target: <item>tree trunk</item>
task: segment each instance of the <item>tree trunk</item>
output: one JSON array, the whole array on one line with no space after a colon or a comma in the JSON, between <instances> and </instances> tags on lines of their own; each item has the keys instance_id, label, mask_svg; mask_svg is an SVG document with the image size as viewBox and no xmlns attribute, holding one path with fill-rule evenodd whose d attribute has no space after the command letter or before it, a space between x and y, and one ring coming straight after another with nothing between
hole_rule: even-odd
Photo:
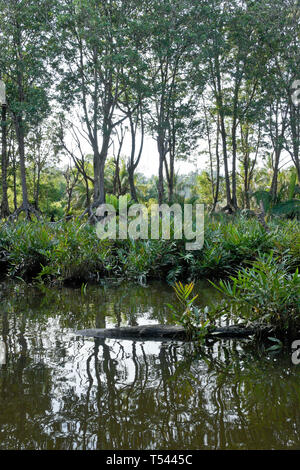
<instances>
[{"instance_id":1,"label":"tree trunk","mask_svg":"<svg viewBox=\"0 0 300 470\"><path fill-rule=\"evenodd\" d=\"M132 170L132 167L128 167L128 176L130 187L131 199L136 202L138 202L138 200L135 186L134 181L134 170Z\"/></svg>"},{"instance_id":2,"label":"tree trunk","mask_svg":"<svg viewBox=\"0 0 300 470\"><path fill-rule=\"evenodd\" d=\"M15 121L17 138L18 142L18 146L20 162L21 181L22 187L22 197L23 201L22 203L23 209L29 218L29 213L30 207L28 199L27 185L26 178L25 155L24 131L22 119L20 116L17 116Z\"/></svg>"},{"instance_id":3,"label":"tree trunk","mask_svg":"<svg viewBox=\"0 0 300 470\"><path fill-rule=\"evenodd\" d=\"M101 158L99 168L99 205L105 203L105 196L104 177L105 159L103 158Z\"/></svg>"},{"instance_id":4,"label":"tree trunk","mask_svg":"<svg viewBox=\"0 0 300 470\"><path fill-rule=\"evenodd\" d=\"M85 177L84 177L86 192L86 208L90 208L91 203L90 198L89 186L89 182L87 178Z\"/></svg>"},{"instance_id":5,"label":"tree trunk","mask_svg":"<svg viewBox=\"0 0 300 470\"><path fill-rule=\"evenodd\" d=\"M291 131L292 139L293 152L291 156L296 168L298 178L298 182L300 185L300 159L299 155L300 139L300 108L295 106L291 101L290 104L290 123L289 121Z\"/></svg>"},{"instance_id":6,"label":"tree trunk","mask_svg":"<svg viewBox=\"0 0 300 470\"><path fill-rule=\"evenodd\" d=\"M37 172L37 180L36 185L35 202L35 206L36 210L39 210L39 203L40 185L40 175L41 173L40 162L38 163Z\"/></svg>"},{"instance_id":7,"label":"tree trunk","mask_svg":"<svg viewBox=\"0 0 300 470\"><path fill-rule=\"evenodd\" d=\"M234 209L238 209L237 198L237 192L236 187L237 189L236 172L236 168L237 152L236 131L236 117L234 117L232 129L232 205Z\"/></svg>"},{"instance_id":8,"label":"tree trunk","mask_svg":"<svg viewBox=\"0 0 300 470\"><path fill-rule=\"evenodd\" d=\"M114 161L115 165L115 170L113 182L113 193L119 197L121 193L122 187L121 189L120 173L119 158L118 158Z\"/></svg>"},{"instance_id":9,"label":"tree trunk","mask_svg":"<svg viewBox=\"0 0 300 470\"><path fill-rule=\"evenodd\" d=\"M172 204L173 200L174 192L174 157L175 159L173 152L169 151L170 161L169 167L168 168L166 157L165 158L165 165L167 178L168 188L168 200L169 204Z\"/></svg>"},{"instance_id":10,"label":"tree trunk","mask_svg":"<svg viewBox=\"0 0 300 470\"><path fill-rule=\"evenodd\" d=\"M228 165L227 144L227 137L224 119L223 112L220 115L221 132L223 151L223 158L224 164L225 178L226 192L226 196L227 206L231 207L231 201L232 203L231 196L230 181Z\"/></svg>"},{"instance_id":11,"label":"tree trunk","mask_svg":"<svg viewBox=\"0 0 300 470\"><path fill-rule=\"evenodd\" d=\"M277 197L278 187L278 180L279 166L281 151L281 149L276 149L275 152L275 159L273 167L273 174L270 192L271 193L272 201L275 202Z\"/></svg>"},{"instance_id":12,"label":"tree trunk","mask_svg":"<svg viewBox=\"0 0 300 470\"><path fill-rule=\"evenodd\" d=\"M99 153L97 145L94 149L94 197L93 208L97 207L100 205L105 203L105 194L104 173L105 163L107 157L110 139L112 129L108 130L110 131L105 131L103 137L102 147Z\"/></svg>"},{"instance_id":13,"label":"tree trunk","mask_svg":"<svg viewBox=\"0 0 300 470\"><path fill-rule=\"evenodd\" d=\"M16 156L14 146L13 144L12 154L13 168L13 184L14 202L14 211L17 211L18 206L17 205L17 180L16 182L17 177L16 172L17 172L16 163Z\"/></svg>"},{"instance_id":14,"label":"tree trunk","mask_svg":"<svg viewBox=\"0 0 300 470\"><path fill-rule=\"evenodd\" d=\"M134 201L138 202L134 179L134 174L136 169L138 165L142 154L144 142L144 125L143 112L141 106L140 107L139 112L136 117L134 122L131 111L128 113L129 123L130 123L131 139L131 153L129 161L127 167L129 178L131 197ZM136 149L137 145L136 142L137 126L140 121L141 133L141 138L137 157L135 157L136 153Z\"/></svg>"},{"instance_id":15,"label":"tree trunk","mask_svg":"<svg viewBox=\"0 0 300 470\"><path fill-rule=\"evenodd\" d=\"M227 207L231 209L231 201L232 203L231 194L230 179L228 165L227 140L227 136L225 122L225 115L223 105L223 92L221 84L221 77L219 61L218 57L216 57L216 86L215 90L217 103L219 111L220 127L221 136L222 140L223 153L224 167L225 175L226 195Z\"/></svg>"},{"instance_id":16,"label":"tree trunk","mask_svg":"<svg viewBox=\"0 0 300 470\"><path fill-rule=\"evenodd\" d=\"M7 217L9 214L9 208L7 190L8 192L7 181L7 167L8 163L7 154L7 127L6 114L7 108L6 110L6 105L2 105L2 162L2 192L1 213L1 217Z\"/></svg>"},{"instance_id":17,"label":"tree trunk","mask_svg":"<svg viewBox=\"0 0 300 470\"><path fill-rule=\"evenodd\" d=\"M219 118L218 116L217 125L217 129L216 148L216 172L217 170L216 177L216 184L215 189L213 202L213 206L211 211L212 213L214 212L219 198L220 180L220 164L219 145L219 139L220 129L219 122Z\"/></svg>"},{"instance_id":18,"label":"tree trunk","mask_svg":"<svg viewBox=\"0 0 300 470\"><path fill-rule=\"evenodd\" d=\"M164 196L163 175L164 154L164 145L159 136L158 141L158 143L157 141L159 156L159 160L158 181L158 203L160 206L163 202Z\"/></svg>"},{"instance_id":19,"label":"tree trunk","mask_svg":"<svg viewBox=\"0 0 300 470\"><path fill-rule=\"evenodd\" d=\"M168 201L170 205L173 203L174 184L174 176L171 176L171 171L170 173L170 177L168 183Z\"/></svg>"}]
</instances>

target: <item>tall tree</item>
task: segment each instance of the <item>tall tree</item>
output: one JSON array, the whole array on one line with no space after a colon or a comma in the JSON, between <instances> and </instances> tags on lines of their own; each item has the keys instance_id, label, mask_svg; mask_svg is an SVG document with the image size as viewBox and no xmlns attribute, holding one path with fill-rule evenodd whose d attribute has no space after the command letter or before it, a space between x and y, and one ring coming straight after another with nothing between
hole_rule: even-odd
<instances>
[{"instance_id":1,"label":"tall tree","mask_svg":"<svg viewBox=\"0 0 300 470\"><path fill-rule=\"evenodd\" d=\"M115 129L127 117L118 115L117 105L124 91L122 80L124 76L124 69L128 65L132 53L127 35L127 21L135 7L133 2L127 1L115 2L111 0L63 0L59 26L63 45L63 57L68 67L60 70L63 77L59 86L61 97L66 107L76 104L79 109L81 123L87 140L92 149L94 170L94 197L93 208L105 202L104 173L105 165L112 136Z\"/></svg>"},{"instance_id":2,"label":"tall tree","mask_svg":"<svg viewBox=\"0 0 300 470\"><path fill-rule=\"evenodd\" d=\"M155 0L151 2L151 10L146 12L150 26L149 58L148 75L152 91L148 101L148 127L156 141L159 159L158 178L158 200L161 205L164 198L164 170L165 170L168 187L168 198L171 203L173 196L175 159L187 154L192 148L196 134L197 124L194 119L196 112L195 102L191 96L191 86L189 74L188 61L190 50L194 45L190 34L189 25L192 14L192 4L189 0L181 1L164 0L163 2Z\"/></svg>"},{"instance_id":3,"label":"tall tree","mask_svg":"<svg viewBox=\"0 0 300 470\"><path fill-rule=\"evenodd\" d=\"M9 209L8 198L7 173L8 162L7 143L7 109L5 91L5 83L3 89L3 93L2 102L0 98L1 114L1 137L2 135L1 141L2 145L1 160L2 182L2 191L1 212L1 217L7 217L10 213Z\"/></svg>"},{"instance_id":4,"label":"tall tree","mask_svg":"<svg viewBox=\"0 0 300 470\"><path fill-rule=\"evenodd\" d=\"M3 72L3 77L7 85L8 109L14 124L17 138L22 188L22 205L17 209L16 214L25 211L26 216L30 218L30 213L39 214L29 202L26 178L26 155L25 142L26 136L31 126L35 125L43 119L49 111L49 92L51 83L50 70L47 61L51 61L51 53L48 47L50 42L52 15L54 4L53 0L37 1L12 0L6 1L0 0L0 21L1 25L0 44L1 53L0 58L0 67Z\"/></svg>"}]
</instances>

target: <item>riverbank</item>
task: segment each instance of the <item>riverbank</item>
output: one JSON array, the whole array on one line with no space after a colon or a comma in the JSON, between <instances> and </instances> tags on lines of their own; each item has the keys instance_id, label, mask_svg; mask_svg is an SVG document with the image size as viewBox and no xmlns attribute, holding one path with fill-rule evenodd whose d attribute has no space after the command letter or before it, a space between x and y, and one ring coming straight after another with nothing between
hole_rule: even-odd
<instances>
[{"instance_id":1,"label":"riverbank","mask_svg":"<svg viewBox=\"0 0 300 470\"><path fill-rule=\"evenodd\" d=\"M53 224L48 222L20 222L0 225L0 275L11 278L18 277L30 282L41 282L46 284L75 285L79 286L85 283L98 282L107 278L122 279L144 283L153 279L163 280L171 284L178 280L217 279L227 277L243 267L249 266L262 254L268 254L272 251L281 259L285 258L291 271L300 265L300 223L295 220L273 220L268 222L270 231L266 232L257 220L238 217L219 220L212 218L206 220L203 250L197 251L185 251L185 240L99 240L96 235L95 227L78 220Z\"/></svg>"},{"instance_id":2,"label":"riverbank","mask_svg":"<svg viewBox=\"0 0 300 470\"><path fill-rule=\"evenodd\" d=\"M300 263L300 223L295 220L272 219L268 221L268 231L255 219L234 217L220 219L208 218L205 224L204 247L198 251L185 251L185 240L99 240L96 235L95 227L78 220L53 224L44 222L23 222L4 224L0 227L0 265L2 278L19 279L42 286L78 286L84 292L88 284L98 284L109 281L120 282L125 279L130 282L146 285L148 281L157 280L172 285L180 280L187 288L190 281L199 280L211 280L216 291L221 291L223 301L204 306L200 311L196 306L188 304L189 295L182 294L181 308L175 310L174 321L181 325L193 335L200 325L201 338L207 336L208 332L218 319L225 316L233 324L258 324L261 329L271 326L280 338L298 330L300 319L300 279L298 270Z\"/></svg>"}]
</instances>

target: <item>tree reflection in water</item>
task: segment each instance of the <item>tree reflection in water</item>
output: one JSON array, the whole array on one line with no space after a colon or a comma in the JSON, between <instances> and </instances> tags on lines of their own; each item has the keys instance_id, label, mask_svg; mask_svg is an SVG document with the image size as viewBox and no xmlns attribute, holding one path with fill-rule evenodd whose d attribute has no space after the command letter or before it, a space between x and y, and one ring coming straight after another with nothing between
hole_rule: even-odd
<instances>
[{"instance_id":1,"label":"tree reflection in water","mask_svg":"<svg viewBox=\"0 0 300 470\"><path fill-rule=\"evenodd\" d=\"M274 356L262 355L249 341L237 342L219 342L196 353L192 344L176 342L140 342L113 340L76 338L72 332L79 327L102 327L115 324L127 324L147 317L147 321L168 322L164 304L169 301L170 291L155 286L146 288L115 288L105 292L97 287L83 298L78 291L66 290L41 292L31 288L5 291L0 316L0 330L8 351L7 364L0 366L0 449L150 449L299 448L300 400L300 379L298 366L292 366L289 356L282 355Z\"/></svg>"}]
</instances>

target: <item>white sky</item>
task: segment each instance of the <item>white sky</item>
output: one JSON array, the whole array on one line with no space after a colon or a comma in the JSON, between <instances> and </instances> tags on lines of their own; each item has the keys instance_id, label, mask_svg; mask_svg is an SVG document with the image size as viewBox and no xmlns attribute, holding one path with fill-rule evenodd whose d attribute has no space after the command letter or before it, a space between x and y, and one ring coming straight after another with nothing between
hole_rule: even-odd
<instances>
[{"instance_id":1,"label":"white sky","mask_svg":"<svg viewBox=\"0 0 300 470\"><path fill-rule=\"evenodd\" d=\"M156 141L150 136L145 136L143 151L140 162L136 171L143 174L148 177L154 175L158 175L158 171L159 161L158 153ZM184 174L197 170L194 163L186 162L181 162L175 161L175 173ZM123 146L122 155L126 156L130 155L131 146L130 145L129 139L125 141Z\"/></svg>"},{"instance_id":2,"label":"white sky","mask_svg":"<svg viewBox=\"0 0 300 470\"><path fill-rule=\"evenodd\" d=\"M153 175L158 175L158 171L159 159L156 141L149 135L145 135L144 140L143 152L138 166L136 172L143 173L146 177L150 177ZM184 161L175 161L175 173L184 174L197 170L197 166L195 163ZM131 138L129 132L125 136L121 154L124 157L129 157L131 150ZM76 145L70 134L67 134L65 139L67 147L76 154ZM92 154L91 146L87 143L85 139L80 139L83 150L85 154ZM61 159L60 165L64 167L69 164L69 157L67 156ZM108 152L108 158L112 156L113 152L113 146L111 146ZM205 169L205 163L203 158L201 164L201 169ZM115 139L115 148L117 152L118 146L117 139ZM139 145L139 136L137 136L137 148Z\"/></svg>"}]
</instances>

